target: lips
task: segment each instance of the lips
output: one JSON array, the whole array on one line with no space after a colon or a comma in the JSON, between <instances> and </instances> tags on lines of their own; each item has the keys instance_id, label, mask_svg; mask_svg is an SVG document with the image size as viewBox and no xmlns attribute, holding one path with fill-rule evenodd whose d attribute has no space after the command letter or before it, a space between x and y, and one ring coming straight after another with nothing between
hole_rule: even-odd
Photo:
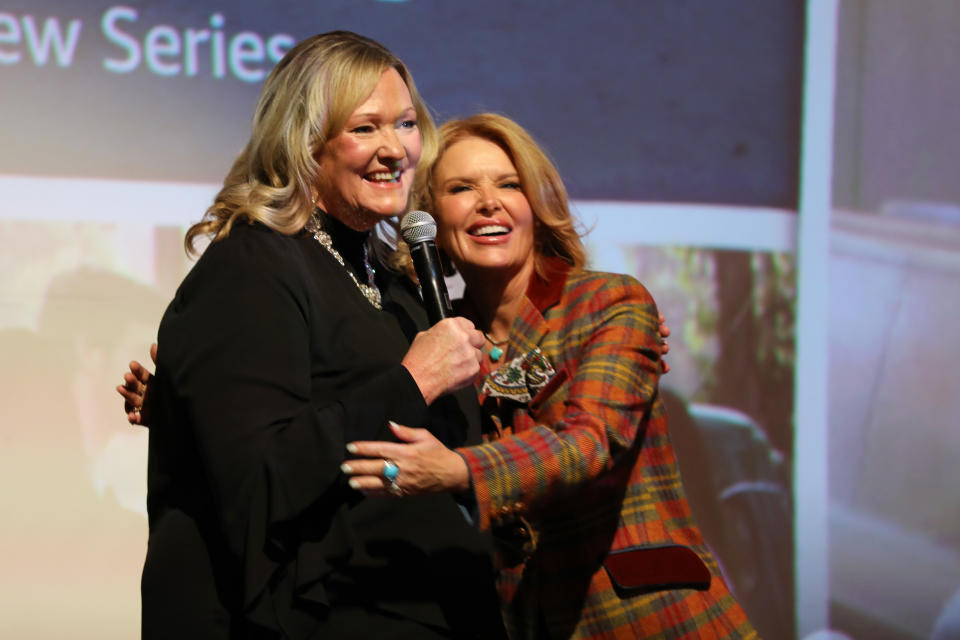
<instances>
[{"instance_id":1,"label":"lips","mask_svg":"<svg viewBox=\"0 0 960 640\"><path fill-rule=\"evenodd\" d=\"M471 225L466 231L467 235L474 241L481 244L498 244L506 242L510 238L512 231L512 227L501 220L494 219L492 220L484 220Z\"/></svg>"},{"instance_id":2,"label":"lips","mask_svg":"<svg viewBox=\"0 0 960 640\"><path fill-rule=\"evenodd\" d=\"M497 219L485 219L471 225L467 230L468 235L479 238L492 237L500 237L508 234L512 231L512 227L504 221Z\"/></svg>"},{"instance_id":3,"label":"lips","mask_svg":"<svg viewBox=\"0 0 960 640\"><path fill-rule=\"evenodd\" d=\"M485 237L505 235L511 231L508 227L500 225L484 225L479 227L473 228L468 232L471 236L480 237Z\"/></svg>"},{"instance_id":4,"label":"lips","mask_svg":"<svg viewBox=\"0 0 960 640\"><path fill-rule=\"evenodd\" d=\"M371 183L388 184L394 184L399 182L402 171L398 168L393 171L378 171L369 173L364 176L364 180Z\"/></svg>"}]
</instances>

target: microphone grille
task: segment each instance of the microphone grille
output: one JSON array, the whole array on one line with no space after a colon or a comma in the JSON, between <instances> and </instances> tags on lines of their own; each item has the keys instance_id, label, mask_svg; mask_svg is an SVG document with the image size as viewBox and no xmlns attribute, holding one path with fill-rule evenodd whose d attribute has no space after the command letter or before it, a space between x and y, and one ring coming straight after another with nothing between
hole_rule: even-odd
<instances>
[{"instance_id":1,"label":"microphone grille","mask_svg":"<svg viewBox=\"0 0 960 640\"><path fill-rule=\"evenodd\" d=\"M429 213L417 210L409 212L401 219L400 228L401 234L404 240L409 244L415 244L419 242L432 240L436 237L437 229L435 221Z\"/></svg>"}]
</instances>

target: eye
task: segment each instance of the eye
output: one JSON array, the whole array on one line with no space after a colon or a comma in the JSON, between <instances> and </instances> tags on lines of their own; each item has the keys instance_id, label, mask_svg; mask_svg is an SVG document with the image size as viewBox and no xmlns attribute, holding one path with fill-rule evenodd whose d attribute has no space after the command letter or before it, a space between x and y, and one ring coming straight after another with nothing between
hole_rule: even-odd
<instances>
[{"instance_id":1,"label":"eye","mask_svg":"<svg viewBox=\"0 0 960 640\"><path fill-rule=\"evenodd\" d=\"M417 127L417 121L414 119L403 120L399 125L399 128L406 129L412 129Z\"/></svg>"},{"instance_id":2,"label":"eye","mask_svg":"<svg viewBox=\"0 0 960 640\"><path fill-rule=\"evenodd\" d=\"M522 187L518 182L512 181L501 184L501 188L520 190L522 191Z\"/></svg>"},{"instance_id":3,"label":"eye","mask_svg":"<svg viewBox=\"0 0 960 640\"><path fill-rule=\"evenodd\" d=\"M471 188L469 186L461 184L455 185L449 188L449 193L454 194L465 192Z\"/></svg>"},{"instance_id":4,"label":"eye","mask_svg":"<svg viewBox=\"0 0 960 640\"><path fill-rule=\"evenodd\" d=\"M374 127L371 125L361 125L350 129L350 132L356 134L368 134L374 132Z\"/></svg>"}]
</instances>

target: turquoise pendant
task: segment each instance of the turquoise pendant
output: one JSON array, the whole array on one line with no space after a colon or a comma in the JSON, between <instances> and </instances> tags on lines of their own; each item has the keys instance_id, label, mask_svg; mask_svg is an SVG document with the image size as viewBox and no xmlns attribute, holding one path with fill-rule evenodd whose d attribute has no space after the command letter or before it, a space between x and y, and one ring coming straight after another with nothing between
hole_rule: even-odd
<instances>
[{"instance_id":1,"label":"turquoise pendant","mask_svg":"<svg viewBox=\"0 0 960 640\"><path fill-rule=\"evenodd\" d=\"M502 356L504 352L499 346L494 346L490 348L488 353L489 357L492 362L497 362Z\"/></svg>"}]
</instances>

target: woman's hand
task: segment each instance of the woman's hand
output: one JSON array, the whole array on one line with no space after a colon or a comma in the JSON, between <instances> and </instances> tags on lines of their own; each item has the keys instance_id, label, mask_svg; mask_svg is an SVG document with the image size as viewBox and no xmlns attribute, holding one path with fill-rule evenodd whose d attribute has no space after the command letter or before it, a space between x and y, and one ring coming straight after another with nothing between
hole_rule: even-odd
<instances>
[{"instance_id":1,"label":"woman's hand","mask_svg":"<svg viewBox=\"0 0 960 640\"><path fill-rule=\"evenodd\" d=\"M670 366L663 357L669 352L669 345L667 339L670 335L670 330L662 313L659 313L658 320L659 324L658 328L661 341L661 357L662 373L665 374L670 371Z\"/></svg>"},{"instance_id":2,"label":"woman's hand","mask_svg":"<svg viewBox=\"0 0 960 640\"><path fill-rule=\"evenodd\" d=\"M123 374L124 384L116 387L117 392L124 398L124 410L130 424L149 426L149 397L147 392L152 373L137 361L131 361L129 366L130 370ZM157 344L153 343L150 349L150 355L155 367L157 360Z\"/></svg>"},{"instance_id":3,"label":"woman's hand","mask_svg":"<svg viewBox=\"0 0 960 640\"><path fill-rule=\"evenodd\" d=\"M401 443L360 441L349 443L346 450L361 459L347 460L340 469L351 477L350 486L368 495L411 495L444 492L458 492L466 490L470 487L469 471L465 461L460 455L446 447L426 429L409 428L391 422L390 427ZM398 471L393 483L384 477L385 461L393 462Z\"/></svg>"},{"instance_id":4,"label":"woman's hand","mask_svg":"<svg viewBox=\"0 0 960 640\"><path fill-rule=\"evenodd\" d=\"M482 358L483 334L475 329L473 323L462 317L444 319L426 331L417 334L402 361L414 379L428 405L440 396L472 384L479 372L479 364Z\"/></svg>"}]
</instances>

